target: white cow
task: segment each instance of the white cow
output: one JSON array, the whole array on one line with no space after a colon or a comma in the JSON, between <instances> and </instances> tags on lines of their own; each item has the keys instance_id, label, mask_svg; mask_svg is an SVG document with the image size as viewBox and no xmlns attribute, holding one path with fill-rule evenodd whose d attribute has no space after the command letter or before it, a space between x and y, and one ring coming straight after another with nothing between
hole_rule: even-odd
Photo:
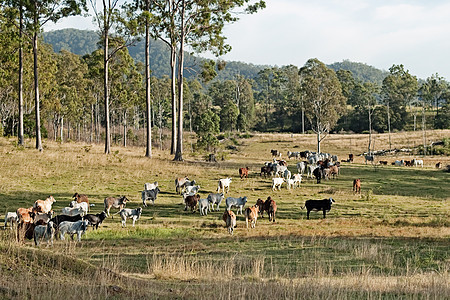
<instances>
[{"instance_id":1,"label":"white cow","mask_svg":"<svg viewBox=\"0 0 450 300\"><path fill-rule=\"evenodd\" d=\"M415 167L419 166L420 165L423 169L423 160L419 160L413 159L413 162Z\"/></svg>"},{"instance_id":2,"label":"white cow","mask_svg":"<svg viewBox=\"0 0 450 300\"><path fill-rule=\"evenodd\" d=\"M302 162L297 163L297 167L298 173L303 174L304 174L306 168L306 164L303 160Z\"/></svg>"},{"instance_id":3,"label":"white cow","mask_svg":"<svg viewBox=\"0 0 450 300\"><path fill-rule=\"evenodd\" d=\"M5 229L7 225L9 222L12 230L13 226L13 225L18 223L18 216L16 212L6 212L4 222L4 227Z\"/></svg>"},{"instance_id":4,"label":"white cow","mask_svg":"<svg viewBox=\"0 0 450 300\"><path fill-rule=\"evenodd\" d=\"M245 205L247 201L247 197L241 197L237 198L231 197L227 197L226 200L226 204L227 210L232 210L230 209L234 206L238 208L237 213L240 209L240 213L242 216L243 212L243 208Z\"/></svg>"},{"instance_id":5,"label":"white cow","mask_svg":"<svg viewBox=\"0 0 450 300\"><path fill-rule=\"evenodd\" d=\"M126 222L127 218L129 218L133 220L132 226L135 226L135 221L139 219L142 213L142 208L140 207L136 209L130 209L124 208L117 214L120 214L122 222L122 227L126 227Z\"/></svg>"},{"instance_id":6,"label":"white cow","mask_svg":"<svg viewBox=\"0 0 450 300\"><path fill-rule=\"evenodd\" d=\"M79 215L83 216L85 213L84 209L80 207L73 208L71 207L65 207L63 208L62 209L62 213L63 215L74 216L79 214Z\"/></svg>"},{"instance_id":7,"label":"white cow","mask_svg":"<svg viewBox=\"0 0 450 300\"><path fill-rule=\"evenodd\" d=\"M224 194L225 193L228 193L230 184L232 180L232 178L227 178L223 179L219 179L218 184L217 192L220 193L221 188L222 189ZM225 192L225 188L227 189L226 192Z\"/></svg>"},{"instance_id":8,"label":"white cow","mask_svg":"<svg viewBox=\"0 0 450 300\"><path fill-rule=\"evenodd\" d=\"M70 207L75 208L81 208L83 210L84 214L87 214L88 212L89 204L86 202L82 202L78 203L78 202L74 200L75 201L71 201L70 206Z\"/></svg>"},{"instance_id":9,"label":"white cow","mask_svg":"<svg viewBox=\"0 0 450 300\"><path fill-rule=\"evenodd\" d=\"M294 183L293 187L295 188L295 186L299 187L302 180L302 174L294 174L293 177Z\"/></svg>"},{"instance_id":10,"label":"white cow","mask_svg":"<svg viewBox=\"0 0 450 300\"><path fill-rule=\"evenodd\" d=\"M185 194L189 194L192 195L198 193L200 188L200 185L195 185L193 186L186 186L185 190Z\"/></svg>"},{"instance_id":11,"label":"white cow","mask_svg":"<svg viewBox=\"0 0 450 300\"><path fill-rule=\"evenodd\" d=\"M307 177L309 178L313 178L313 174L314 170L319 166L311 164L309 166L308 164L307 172L308 170Z\"/></svg>"},{"instance_id":12,"label":"white cow","mask_svg":"<svg viewBox=\"0 0 450 300\"><path fill-rule=\"evenodd\" d=\"M157 186L158 188L158 182L156 181L153 183L145 183L144 186L144 190L152 190L156 188Z\"/></svg>"},{"instance_id":13,"label":"white cow","mask_svg":"<svg viewBox=\"0 0 450 300\"><path fill-rule=\"evenodd\" d=\"M294 179L288 178L287 180L286 178L287 189L295 188L294 187Z\"/></svg>"},{"instance_id":14,"label":"white cow","mask_svg":"<svg viewBox=\"0 0 450 300\"><path fill-rule=\"evenodd\" d=\"M206 216L208 212L209 206L209 202L207 198L203 198L205 199L200 199L198 203L199 207L200 215L204 215Z\"/></svg>"},{"instance_id":15,"label":"white cow","mask_svg":"<svg viewBox=\"0 0 450 300\"><path fill-rule=\"evenodd\" d=\"M284 172L283 177L283 178L287 179L286 180L291 178L291 173L287 168Z\"/></svg>"},{"instance_id":16,"label":"white cow","mask_svg":"<svg viewBox=\"0 0 450 300\"><path fill-rule=\"evenodd\" d=\"M77 241L79 242L81 241L81 237L85 232L89 223L87 220L79 220L81 221L73 222L65 221L60 223L59 226L60 236L61 240L65 240L65 234L67 233L71 235L72 239L75 233L77 236Z\"/></svg>"},{"instance_id":17,"label":"white cow","mask_svg":"<svg viewBox=\"0 0 450 300\"><path fill-rule=\"evenodd\" d=\"M281 190L282 183L286 181L285 180L284 178L273 178L272 181L273 187L272 185L272 189L274 192L277 187L279 191L280 190Z\"/></svg>"}]
</instances>

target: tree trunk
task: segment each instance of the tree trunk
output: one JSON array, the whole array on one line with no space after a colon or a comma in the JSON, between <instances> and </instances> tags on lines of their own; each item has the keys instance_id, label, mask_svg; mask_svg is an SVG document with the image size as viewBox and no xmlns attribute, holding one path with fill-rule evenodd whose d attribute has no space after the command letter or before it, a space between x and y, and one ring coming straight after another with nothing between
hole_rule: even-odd
<instances>
[{"instance_id":1,"label":"tree trunk","mask_svg":"<svg viewBox=\"0 0 450 300\"><path fill-rule=\"evenodd\" d=\"M24 130L23 107L23 47L22 43L23 27L23 8L20 2L19 15L20 13L19 20L19 44L20 42L19 51L19 73L18 90L19 106L18 111L19 115L18 134L18 145L23 146L24 144Z\"/></svg>"},{"instance_id":2,"label":"tree trunk","mask_svg":"<svg viewBox=\"0 0 450 300\"><path fill-rule=\"evenodd\" d=\"M60 136L61 142L62 144L64 139L63 135L64 129L63 131L64 127L64 118L65 117L61 116L60 121Z\"/></svg>"},{"instance_id":3,"label":"tree trunk","mask_svg":"<svg viewBox=\"0 0 450 300\"><path fill-rule=\"evenodd\" d=\"M321 144L320 146L321 140L321 135L320 130L317 130L317 153L320 154L321 152Z\"/></svg>"},{"instance_id":4,"label":"tree trunk","mask_svg":"<svg viewBox=\"0 0 450 300\"><path fill-rule=\"evenodd\" d=\"M176 71L175 67L176 57L176 49L174 45L172 45L171 48L171 88L172 110L172 126L171 149L171 155L175 154L176 147L177 143L177 120L176 122L177 114L177 110L176 87Z\"/></svg>"},{"instance_id":5,"label":"tree trunk","mask_svg":"<svg viewBox=\"0 0 450 300\"><path fill-rule=\"evenodd\" d=\"M146 131L147 129L146 146L146 155L144 156L151 158L152 154L151 146L152 148L151 139L151 110L150 87L150 57L149 48L150 44L149 25L147 19L146 23L145 42L145 65L146 87L146 118L147 124ZM148 0L147 0L146 4L147 6L146 8L148 12Z\"/></svg>"},{"instance_id":6,"label":"tree trunk","mask_svg":"<svg viewBox=\"0 0 450 300\"><path fill-rule=\"evenodd\" d=\"M180 41L180 45L178 57L178 113L177 136L177 145L175 154L174 161L184 161L182 156L183 152L183 82L184 46L185 33L184 28L185 24L184 23L184 19L185 5L184 0L182 0L181 7L182 9L180 14L181 20L180 19L181 26L180 24L181 30L179 39Z\"/></svg>"},{"instance_id":7,"label":"tree trunk","mask_svg":"<svg viewBox=\"0 0 450 300\"><path fill-rule=\"evenodd\" d=\"M109 34L108 30L107 25L105 25L104 32L104 94L105 116L105 154L110 154L111 150L110 122L109 99L109 89L108 85L109 73L109 59L108 55L109 49ZM106 13L107 11L106 4L104 4L104 22L106 22Z\"/></svg>"},{"instance_id":8,"label":"tree trunk","mask_svg":"<svg viewBox=\"0 0 450 300\"><path fill-rule=\"evenodd\" d=\"M127 111L125 110L123 118L123 146L126 147L127 147Z\"/></svg>"},{"instance_id":9,"label":"tree trunk","mask_svg":"<svg viewBox=\"0 0 450 300\"><path fill-rule=\"evenodd\" d=\"M390 117L390 111L389 100L387 103L387 110L388 126L388 130L389 146L389 150L391 150L391 134Z\"/></svg>"},{"instance_id":10,"label":"tree trunk","mask_svg":"<svg viewBox=\"0 0 450 300\"><path fill-rule=\"evenodd\" d=\"M426 130L425 125L426 127L425 110L425 106L423 102L422 111L422 129L423 139L424 157L427 153L426 138Z\"/></svg>"},{"instance_id":11,"label":"tree trunk","mask_svg":"<svg viewBox=\"0 0 450 300\"><path fill-rule=\"evenodd\" d=\"M39 88L38 73L38 34L36 31L33 35L33 45L34 67L34 75L35 97L35 113L36 127L35 131L36 135L36 147L39 151L43 151L42 144L41 136L40 109ZM38 21L36 15L34 21L36 25ZM35 4L36 9L37 4Z\"/></svg>"}]
</instances>

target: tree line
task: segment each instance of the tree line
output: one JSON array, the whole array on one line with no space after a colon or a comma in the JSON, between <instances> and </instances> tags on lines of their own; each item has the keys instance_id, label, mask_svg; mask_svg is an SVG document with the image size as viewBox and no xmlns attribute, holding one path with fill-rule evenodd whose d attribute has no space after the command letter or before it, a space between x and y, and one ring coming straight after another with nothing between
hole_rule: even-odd
<instances>
[{"instance_id":1,"label":"tree line","mask_svg":"<svg viewBox=\"0 0 450 300\"><path fill-rule=\"evenodd\" d=\"M144 1L132 2L118 8L116 1L104 2L94 11L100 34L100 48L81 57L64 50L56 53L38 38L43 23L81 12L86 3L74 1L50 1L41 5L59 4L60 10L37 9L30 1L2 1L0 21L0 107L1 129L4 135L17 135L19 144L23 143L23 135L37 138L36 148L42 149L39 135L50 129L53 140L84 139L89 142L105 142L105 153L110 153L111 137L125 146L136 137L135 132L145 128L147 156L151 157L152 142L162 146L165 132L170 131L171 151L175 160L183 160L183 129L197 133L197 147L211 150L218 145L218 133L229 131L281 131L317 134L318 150L321 142L330 132L391 132L395 130L423 130L425 143L426 129L450 128L449 82L435 73L425 80L419 80L401 65L393 65L382 80L368 81L361 75L342 69L335 71L316 59L310 59L301 67L294 66L268 67L260 70L255 78L247 78L237 71L228 79L218 78L216 73L226 65L221 61L205 60L195 77L185 78L184 56L186 44L199 51L210 50L219 56L230 50L222 34L224 24L238 20L230 11L244 6L248 1ZM150 61L137 62L130 56L127 46L137 42L141 37L146 41L144 57L149 58L150 38L162 40L170 51L169 62L171 73L162 77L151 76ZM264 7L263 1L246 7L246 13L252 13ZM368 152L374 146L369 143ZM41 113L44 123L40 122Z\"/></svg>"}]
</instances>

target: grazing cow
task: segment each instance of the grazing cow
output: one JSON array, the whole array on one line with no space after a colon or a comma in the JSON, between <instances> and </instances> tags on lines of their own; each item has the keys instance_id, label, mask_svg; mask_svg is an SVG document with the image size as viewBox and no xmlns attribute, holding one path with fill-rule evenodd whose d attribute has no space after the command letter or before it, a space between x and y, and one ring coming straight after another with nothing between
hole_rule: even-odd
<instances>
[{"instance_id":1,"label":"grazing cow","mask_svg":"<svg viewBox=\"0 0 450 300\"><path fill-rule=\"evenodd\" d=\"M248 228L248 222L250 219L251 227L251 228L255 228L258 214L259 208L258 209L258 204L253 205L255 206L247 207L245 210L245 214L244 212L246 223L246 228Z\"/></svg>"},{"instance_id":2,"label":"grazing cow","mask_svg":"<svg viewBox=\"0 0 450 300\"><path fill-rule=\"evenodd\" d=\"M87 220L81 220L79 221L73 222L65 221L59 224L60 239L65 241L65 235L66 233L71 235L73 241L73 237L76 233L77 237L77 241L79 242L81 241L81 237L85 232L89 223Z\"/></svg>"},{"instance_id":3,"label":"grazing cow","mask_svg":"<svg viewBox=\"0 0 450 300\"><path fill-rule=\"evenodd\" d=\"M306 162L302 161L302 162L297 163L297 169L298 173L299 173L303 175L305 171L306 167Z\"/></svg>"},{"instance_id":4,"label":"grazing cow","mask_svg":"<svg viewBox=\"0 0 450 300\"><path fill-rule=\"evenodd\" d=\"M353 188L352 190L356 193L362 194L361 193L361 180L359 179L354 179L353 182Z\"/></svg>"},{"instance_id":5,"label":"grazing cow","mask_svg":"<svg viewBox=\"0 0 450 300\"><path fill-rule=\"evenodd\" d=\"M379 164L382 165L386 165L389 163L386 161L379 161Z\"/></svg>"},{"instance_id":6,"label":"grazing cow","mask_svg":"<svg viewBox=\"0 0 450 300\"><path fill-rule=\"evenodd\" d=\"M285 183L285 179L283 178L273 178L272 181L272 189L274 192L277 187L279 191L280 189L281 191L281 187L283 183L284 181Z\"/></svg>"},{"instance_id":7,"label":"grazing cow","mask_svg":"<svg viewBox=\"0 0 450 300\"><path fill-rule=\"evenodd\" d=\"M145 183L144 186L144 190L152 190L158 187L158 182L156 181L153 183Z\"/></svg>"},{"instance_id":8,"label":"grazing cow","mask_svg":"<svg viewBox=\"0 0 450 300\"><path fill-rule=\"evenodd\" d=\"M300 157L300 152L293 152L289 151L288 150L287 155L289 159L292 157L296 159L299 159Z\"/></svg>"},{"instance_id":9,"label":"grazing cow","mask_svg":"<svg viewBox=\"0 0 450 300\"><path fill-rule=\"evenodd\" d=\"M200 185L195 185L193 186L189 185L191 186L186 186L185 190L185 194L192 194L190 195L198 193L200 189Z\"/></svg>"},{"instance_id":10,"label":"grazing cow","mask_svg":"<svg viewBox=\"0 0 450 300\"><path fill-rule=\"evenodd\" d=\"M34 224L39 225L44 225L48 223L52 217L53 215L53 211L48 212L50 213L36 213L35 217L34 218Z\"/></svg>"},{"instance_id":11,"label":"grazing cow","mask_svg":"<svg viewBox=\"0 0 450 300\"><path fill-rule=\"evenodd\" d=\"M332 203L335 202L331 197L329 199L317 200L307 200L304 207L301 207L303 210L306 206L307 212L307 219L309 219L310 211L315 210L313 211L318 211L322 210L323 212L323 218L326 218L326 211L330 211Z\"/></svg>"},{"instance_id":12,"label":"grazing cow","mask_svg":"<svg viewBox=\"0 0 450 300\"><path fill-rule=\"evenodd\" d=\"M393 165L398 166L403 166L404 164L404 160L396 160L393 164Z\"/></svg>"},{"instance_id":13,"label":"grazing cow","mask_svg":"<svg viewBox=\"0 0 450 300\"><path fill-rule=\"evenodd\" d=\"M98 229L98 226L101 225L104 220L107 217L106 212L102 211L101 213L95 214L88 214L84 216L84 219L89 221L89 224L92 225L93 230L94 229Z\"/></svg>"},{"instance_id":14,"label":"grazing cow","mask_svg":"<svg viewBox=\"0 0 450 300\"><path fill-rule=\"evenodd\" d=\"M212 193L208 195L207 199L209 203L210 207L210 211L213 211L214 209L214 204L216 204L216 211L219 211L219 206L221 203L224 197L224 194L222 193Z\"/></svg>"},{"instance_id":15,"label":"grazing cow","mask_svg":"<svg viewBox=\"0 0 450 300\"><path fill-rule=\"evenodd\" d=\"M184 200L185 204L185 208L184 211L187 211L188 206L194 214L195 211L197 206L197 204L200 198L200 196L199 194L191 195L187 195L185 194Z\"/></svg>"},{"instance_id":16,"label":"grazing cow","mask_svg":"<svg viewBox=\"0 0 450 300\"><path fill-rule=\"evenodd\" d=\"M160 191L159 187L155 187L154 189L149 190L145 190L141 192L141 196L143 203L144 207L147 207L146 200L152 201L153 206L157 197L157 196Z\"/></svg>"},{"instance_id":17,"label":"grazing cow","mask_svg":"<svg viewBox=\"0 0 450 300\"><path fill-rule=\"evenodd\" d=\"M182 192L182 190L186 183L187 181L188 183L189 179L188 177L179 177L181 178L176 178L175 181L176 192L177 194L181 194Z\"/></svg>"},{"instance_id":18,"label":"grazing cow","mask_svg":"<svg viewBox=\"0 0 450 300\"><path fill-rule=\"evenodd\" d=\"M236 215L230 210L225 210L224 214L223 214L222 218L226 224L226 226L230 235L233 235L234 229L236 226Z\"/></svg>"},{"instance_id":19,"label":"grazing cow","mask_svg":"<svg viewBox=\"0 0 450 300\"><path fill-rule=\"evenodd\" d=\"M264 172L264 178L265 177L267 176L265 175L270 175L272 173L272 169L271 166L266 165L262 167L261 168L260 176L262 176Z\"/></svg>"},{"instance_id":20,"label":"grazing cow","mask_svg":"<svg viewBox=\"0 0 450 300\"><path fill-rule=\"evenodd\" d=\"M208 212L209 207L209 203L207 198L202 198L204 199L200 199L198 203L200 214L201 215L203 216L204 215L206 216Z\"/></svg>"},{"instance_id":21,"label":"grazing cow","mask_svg":"<svg viewBox=\"0 0 450 300\"><path fill-rule=\"evenodd\" d=\"M61 212L63 215L74 216L80 214L78 215L84 216L85 214L85 212L83 208L79 207L73 208L69 207L66 207L62 208Z\"/></svg>"},{"instance_id":22,"label":"grazing cow","mask_svg":"<svg viewBox=\"0 0 450 300\"><path fill-rule=\"evenodd\" d=\"M77 203L81 203L83 202L87 203L88 211L90 206L89 203L88 196L84 194L80 194L76 193L72 196Z\"/></svg>"},{"instance_id":23,"label":"grazing cow","mask_svg":"<svg viewBox=\"0 0 450 300\"><path fill-rule=\"evenodd\" d=\"M218 183L217 192L219 193L222 188L223 192L223 193L228 193L230 184L232 180L232 178L227 178L223 179L219 179ZM227 189L226 192L225 192L225 188Z\"/></svg>"},{"instance_id":24,"label":"grazing cow","mask_svg":"<svg viewBox=\"0 0 450 300\"><path fill-rule=\"evenodd\" d=\"M63 215L59 215L52 218L50 220L55 228L56 229L58 229L60 224L63 222L76 222L82 220L83 218L80 214L73 216Z\"/></svg>"},{"instance_id":25,"label":"grazing cow","mask_svg":"<svg viewBox=\"0 0 450 300\"><path fill-rule=\"evenodd\" d=\"M69 206L73 208L81 208L84 212L84 214L87 214L89 209L89 204L86 202L81 202L79 203L74 200L73 202L72 200Z\"/></svg>"},{"instance_id":26,"label":"grazing cow","mask_svg":"<svg viewBox=\"0 0 450 300\"><path fill-rule=\"evenodd\" d=\"M17 212L6 212L4 222L4 228L6 228L9 222L12 230L14 224L16 224L17 225L19 220L18 217Z\"/></svg>"},{"instance_id":27,"label":"grazing cow","mask_svg":"<svg viewBox=\"0 0 450 300\"><path fill-rule=\"evenodd\" d=\"M301 183L302 179L302 174L294 174L293 177L293 187L295 188L296 186L299 187Z\"/></svg>"},{"instance_id":28,"label":"grazing cow","mask_svg":"<svg viewBox=\"0 0 450 300\"><path fill-rule=\"evenodd\" d=\"M233 197L227 197L226 200L226 208L227 210L231 210L232 206L237 207L237 211L238 213L240 209L240 213L242 216L243 212L243 208L245 205L247 201L247 197L245 196L246 197L241 197L237 198Z\"/></svg>"},{"instance_id":29,"label":"grazing cow","mask_svg":"<svg viewBox=\"0 0 450 300\"><path fill-rule=\"evenodd\" d=\"M243 178L248 178L248 175L249 167L244 167L246 168L239 168L239 175L241 180L245 179Z\"/></svg>"},{"instance_id":30,"label":"grazing cow","mask_svg":"<svg viewBox=\"0 0 450 300\"><path fill-rule=\"evenodd\" d=\"M126 205L127 201L130 201L125 197L127 196L121 196L119 197L108 197L104 199L104 210L107 214L107 216L110 216L110 211L111 207L118 208L120 212Z\"/></svg>"},{"instance_id":31,"label":"grazing cow","mask_svg":"<svg viewBox=\"0 0 450 300\"><path fill-rule=\"evenodd\" d=\"M135 209L133 209L123 208L122 210L117 213L120 214L121 218L122 227L126 227L126 222L127 218L132 219L133 221L132 225L134 228L135 224L135 221L139 219L142 213L142 209L143 208L139 207Z\"/></svg>"},{"instance_id":32,"label":"grazing cow","mask_svg":"<svg viewBox=\"0 0 450 300\"><path fill-rule=\"evenodd\" d=\"M413 159L412 163L413 163L415 167L420 166L423 168L423 160L421 160Z\"/></svg>"},{"instance_id":33,"label":"grazing cow","mask_svg":"<svg viewBox=\"0 0 450 300\"><path fill-rule=\"evenodd\" d=\"M37 225L34 229L34 234L33 234L35 245L38 246L41 240L47 241L47 247L50 243L53 247L53 240L55 232L55 228L54 227L53 222L49 221L47 224L43 225Z\"/></svg>"},{"instance_id":34,"label":"grazing cow","mask_svg":"<svg viewBox=\"0 0 450 300\"><path fill-rule=\"evenodd\" d=\"M349 154L348 157L348 162L351 162L349 163L353 162L354 156L353 154Z\"/></svg>"},{"instance_id":35,"label":"grazing cow","mask_svg":"<svg viewBox=\"0 0 450 300\"><path fill-rule=\"evenodd\" d=\"M318 168L314 169L313 174L317 181L317 184L321 183L321 180L324 176L325 178L325 175L324 170L320 167L316 167Z\"/></svg>"},{"instance_id":36,"label":"grazing cow","mask_svg":"<svg viewBox=\"0 0 450 300\"><path fill-rule=\"evenodd\" d=\"M435 167L438 169L441 169L442 168L442 164L443 163L440 162L436 163Z\"/></svg>"},{"instance_id":37,"label":"grazing cow","mask_svg":"<svg viewBox=\"0 0 450 300\"><path fill-rule=\"evenodd\" d=\"M33 223L33 222L35 215L34 210L33 212L33 207L29 207L31 208L18 208L16 212L18 219L18 223Z\"/></svg>"},{"instance_id":38,"label":"grazing cow","mask_svg":"<svg viewBox=\"0 0 450 300\"><path fill-rule=\"evenodd\" d=\"M365 155L365 160L366 166L368 161L372 163L373 165L374 160L374 156L372 155Z\"/></svg>"},{"instance_id":39,"label":"grazing cow","mask_svg":"<svg viewBox=\"0 0 450 300\"><path fill-rule=\"evenodd\" d=\"M33 206L33 210L36 212L48 213L51 209L52 208L52 204L56 201L53 196L49 196L46 200L36 200Z\"/></svg>"},{"instance_id":40,"label":"grazing cow","mask_svg":"<svg viewBox=\"0 0 450 300\"><path fill-rule=\"evenodd\" d=\"M275 215L277 210L277 206L275 201L269 196L265 202L264 203L264 210L267 211L269 217L269 221L271 221L275 222Z\"/></svg>"}]
</instances>

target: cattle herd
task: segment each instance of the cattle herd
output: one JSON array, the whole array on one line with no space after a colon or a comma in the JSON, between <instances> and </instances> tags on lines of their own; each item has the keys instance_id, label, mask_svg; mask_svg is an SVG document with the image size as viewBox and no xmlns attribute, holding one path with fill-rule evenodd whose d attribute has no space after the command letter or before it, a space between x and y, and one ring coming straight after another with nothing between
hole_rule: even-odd
<instances>
[{"instance_id":1,"label":"cattle herd","mask_svg":"<svg viewBox=\"0 0 450 300\"><path fill-rule=\"evenodd\" d=\"M131 218L133 227L142 214L142 208L131 209L125 208L128 200L126 196L104 198L104 209L101 213L95 214L89 213L90 207L88 196L75 193L68 207L63 207L60 215L55 215L51 207L56 201L54 197L50 196L45 200L37 200L30 208L19 208L14 212L7 212L5 216L5 227L17 225L17 239L22 242L25 238L34 240L37 247L43 240L52 245L54 236L58 234L61 240L65 240L65 235L69 234L73 240L75 234L78 242L89 226L96 230L109 215L111 207L119 210L116 214L120 214L122 227L126 227L126 220ZM256 228L257 217L263 218L264 212L267 212L270 223L276 220L277 203L269 196L266 200L258 199L254 205L244 208L248 200L246 196L239 197L224 197L229 192L232 181L231 177L219 179L216 193L210 193L205 199L199 196L200 187L195 180L191 180L187 177L175 178L175 193L183 196L184 210L189 210L194 213L198 210L201 216L206 216L209 212L218 211L223 200L225 198L225 208L222 218L229 233L233 234L236 223L236 215L241 214L245 217L246 227ZM315 178L318 185L323 180L335 179L340 173L340 162L353 162L354 155L350 153L348 159L339 161L337 156L326 153L317 153L309 151L295 152L288 151L287 155L288 159L303 160L295 164L297 173L291 174L286 161L281 159L281 152L271 149L272 161L264 163L260 170L259 176L272 176L272 191L281 190L284 183L289 190L299 187L305 174L309 178ZM324 219L335 200L330 198L319 200L307 200L302 208L306 208L308 220L311 211L322 211ZM147 208L147 200L154 205L160 190L157 182L145 184L141 195L143 206ZM418 166L423 167L423 160L414 159L410 161L394 161L391 165L402 166ZM249 177L249 167L238 168L241 181ZM353 191L361 194L361 179L353 179ZM365 162L374 162L374 156L365 155ZM382 165L388 165L387 161L378 161ZM232 212L232 208L236 208L236 214Z\"/></svg>"}]
</instances>

